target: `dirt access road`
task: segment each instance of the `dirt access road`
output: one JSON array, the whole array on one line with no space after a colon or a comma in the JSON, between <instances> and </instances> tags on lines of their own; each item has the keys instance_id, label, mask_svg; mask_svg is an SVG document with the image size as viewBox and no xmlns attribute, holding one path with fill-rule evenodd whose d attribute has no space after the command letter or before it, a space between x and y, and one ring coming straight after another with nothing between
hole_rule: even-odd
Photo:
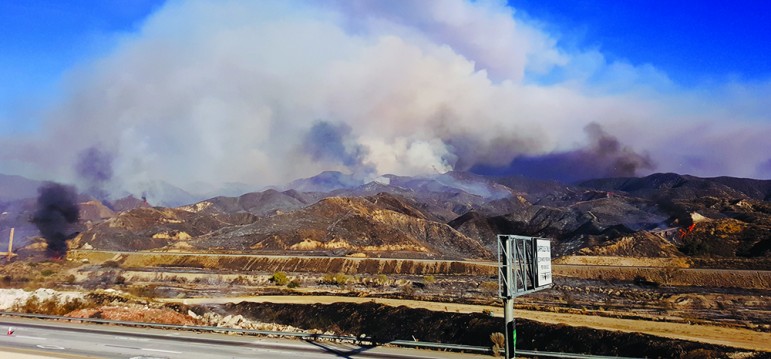
<instances>
[{"instance_id":1,"label":"dirt access road","mask_svg":"<svg viewBox=\"0 0 771 359\"><path fill-rule=\"evenodd\" d=\"M598 329L647 334L674 339L686 340L758 351L771 351L771 333L756 332L748 329L730 328L707 325L694 325L683 323L662 322L575 314L544 312L527 310L515 310L515 317L546 323L588 327ZM408 300L358 297L327 296L254 296L250 297L191 298L185 299L158 299L167 302L180 302L186 304L212 304L235 303L244 301L295 304L328 304L336 302L362 303L373 302L393 306L402 305L413 308L423 308L435 311L444 311L464 313L480 313L485 309L491 310L495 316L503 317L502 308L498 307L450 303L427 302Z\"/></svg>"}]
</instances>

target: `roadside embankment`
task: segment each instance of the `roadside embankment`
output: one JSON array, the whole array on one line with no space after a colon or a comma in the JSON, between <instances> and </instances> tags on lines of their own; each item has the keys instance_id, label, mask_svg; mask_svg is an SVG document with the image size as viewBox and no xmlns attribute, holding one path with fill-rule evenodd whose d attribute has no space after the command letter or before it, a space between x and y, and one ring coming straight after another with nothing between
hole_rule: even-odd
<instances>
[{"instance_id":1,"label":"roadside embankment","mask_svg":"<svg viewBox=\"0 0 771 359\"><path fill-rule=\"evenodd\" d=\"M68 255L70 259L80 261L85 259L92 263L102 263L109 260L119 262L122 268L162 268L166 267L265 272L281 271L299 273L307 272L318 273L374 274L431 275L471 275L490 276L498 274L495 265L471 262L444 260L426 260L371 258L329 257L275 256L218 254L178 253L135 252L71 251Z\"/></svg>"}]
</instances>

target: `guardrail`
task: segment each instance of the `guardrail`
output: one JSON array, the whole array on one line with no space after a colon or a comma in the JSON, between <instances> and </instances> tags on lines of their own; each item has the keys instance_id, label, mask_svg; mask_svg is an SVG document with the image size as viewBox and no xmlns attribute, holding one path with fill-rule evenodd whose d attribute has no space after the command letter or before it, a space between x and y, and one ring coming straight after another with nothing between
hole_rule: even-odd
<instances>
[{"instance_id":1,"label":"guardrail","mask_svg":"<svg viewBox=\"0 0 771 359\"><path fill-rule=\"evenodd\" d=\"M403 347L421 348L443 350L492 354L492 347L473 346L467 345L401 340L393 340L381 343L374 338L364 336L360 337L304 333L231 328L206 326L192 326L141 322L121 321L93 318L77 318L51 315L8 312L0 312L0 316L10 316L41 319L62 320L74 322L82 322L126 326L193 331L226 332L268 336L291 337L312 340L321 339L347 341L359 344L369 345L386 344ZM522 355L549 358L594 359L636 359L636 358L612 356L599 356L595 355L525 350L515 350L516 355Z\"/></svg>"}]
</instances>

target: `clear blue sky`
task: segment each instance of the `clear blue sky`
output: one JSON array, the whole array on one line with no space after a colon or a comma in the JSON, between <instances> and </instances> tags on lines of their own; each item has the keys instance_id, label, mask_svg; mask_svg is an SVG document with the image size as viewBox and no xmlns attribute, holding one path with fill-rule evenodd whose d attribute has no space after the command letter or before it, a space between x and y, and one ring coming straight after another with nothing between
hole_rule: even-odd
<instances>
[{"instance_id":1,"label":"clear blue sky","mask_svg":"<svg viewBox=\"0 0 771 359\"><path fill-rule=\"evenodd\" d=\"M527 0L508 0L509 5L519 10L518 14L542 23L550 32L560 34L560 45L565 47L596 48L612 60L624 60L636 65L648 63L665 72L675 81L683 85L692 86L707 82L721 82L729 80L754 81L771 79L771 2L747 0L730 1L678 0L674 1L652 0L627 0L623 1L601 0L555 1Z\"/></svg>"},{"instance_id":2,"label":"clear blue sky","mask_svg":"<svg viewBox=\"0 0 771 359\"><path fill-rule=\"evenodd\" d=\"M52 0L32 0L28 1L0 1L0 85L0 122L0 131L9 132L24 131L35 124L20 122L17 117L12 123L6 123L11 112L36 107L35 102L47 100L63 74L77 64L109 51L119 35L133 32L144 18L164 2L160 0L80 0L64 1Z\"/></svg>"}]
</instances>

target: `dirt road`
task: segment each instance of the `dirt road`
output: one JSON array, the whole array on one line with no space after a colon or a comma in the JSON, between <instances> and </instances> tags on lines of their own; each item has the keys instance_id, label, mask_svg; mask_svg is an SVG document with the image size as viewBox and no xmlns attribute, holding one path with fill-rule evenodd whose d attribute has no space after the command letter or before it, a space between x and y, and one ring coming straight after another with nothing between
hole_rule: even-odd
<instances>
[{"instance_id":1,"label":"dirt road","mask_svg":"<svg viewBox=\"0 0 771 359\"><path fill-rule=\"evenodd\" d=\"M771 352L771 333L758 332L747 329L730 328L707 325L692 325L684 323L659 322L643 320L625 319L587 315L519 310L515 310L515 317L546 323L588 327L597 329L648 334L662 337L728 346L738 348ZM503 317L502 308L497 307L449 303L426 302L407 300L357 297L317 296L256 296L249 297L194 298L184 299L163 299L167 302L181 302L185 304L209 304L236 303L244 301L296 304L310 304L314 303L327 304L337 302L359 303L372 302L393 306L402 305L413 308L423 308L436 311L444 311L464 313L480 313L487 308L496 316Z\"/></svg>"}]
</instances>

